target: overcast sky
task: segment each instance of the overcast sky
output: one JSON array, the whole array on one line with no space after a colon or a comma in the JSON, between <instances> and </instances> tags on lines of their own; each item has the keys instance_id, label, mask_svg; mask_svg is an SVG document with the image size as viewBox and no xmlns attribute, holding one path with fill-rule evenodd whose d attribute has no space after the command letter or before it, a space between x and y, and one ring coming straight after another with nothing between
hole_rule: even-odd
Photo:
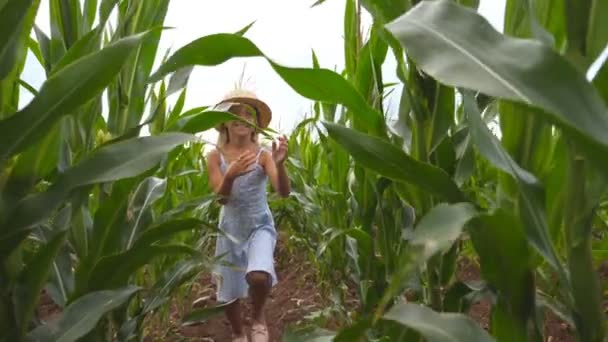
<instances>
[{"instance_id":1,"label":"overcast sky","mask_svg":"<svg viewBox=\"0 0 608 342\"><path fill-rule=\"evenodd\" d=\"M164 31L160 44L159 56L164 55L164 51L170 47L173 51L199 37L220 32L235 32L254 20L255 24L246 35L268 56L280 64L297 67L311 67L311 49L316 52L322 67L341 71L344 65L343 50L343 15L345 2L341 0L328 0L320 6L309 8L314 0L225 0L211 1L189 0L172 0L164 24L176 29ZM271 106L274 114L271 127L287 133L305 114L310 112L311 102L295 93L269 66L265 60L260 58L233 59L216 67L196 67L190 77L185 109L215 103L228 91L233 88L245 67L246 86L254 91ZM480 11L497 29L502 30L505 0L481 0ZM29 58L22 78L37 88L45 78L42 69L33 58ZM44 31L49 32L48 13L48 0L42 0L37 22ZM394 71L395 67L394 58L390 55L383 67L385 81L395 81ZM363 19L364 24L369 25L370 17L366 14ZM396 106L395 101L390 101L389 106ZM211 133L206 137L213 139L215 134ZM175 101L176 94L170 101Z\"/></svg>"}]
</instances>

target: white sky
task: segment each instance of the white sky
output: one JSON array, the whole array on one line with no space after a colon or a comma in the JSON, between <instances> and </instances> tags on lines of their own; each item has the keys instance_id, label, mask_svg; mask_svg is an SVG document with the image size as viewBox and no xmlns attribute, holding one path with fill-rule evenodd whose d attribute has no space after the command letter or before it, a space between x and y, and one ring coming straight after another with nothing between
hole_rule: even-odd
<instances>
[{"instance_id":1,"label":"white sky","mask_svg":"<svg viewBox=\"0 0 608 342\"><path fill-rule=\"evenodd\" d=\"M341 71L344 65L343 48L343 16L345 0L328 0L320 6L309 8L315 0L265 0L261 1L239 0L206 1L196 0L173 0L170 4L165 24L175 29L165 31L161 39L158 56L162 57L166 49L170 48L174 51L193 40L202 36L223 32L234 32L255 20L256 22L245 36L251 40L268 56L280 64L296 67L312 67L311 50L315 51L322 67ZM245 66L245 78L249 80L245 85L256 93L271 106L273 113L271 127L287 134L303 116L310 112L312 102L295 93L273 70L263 58L242 58L231 60L216 67L195 67L189 81L185 109L215 103L228 91L234 87ZM502 30L505 0L481 0L480 11L498 30ZM38 89L44 79L43 70L34 58L29 58L22 78ZM49 32L48 14L48 0L42 0L37 23L44 31ZM394 59L390 53L383 68L385 82L396 82ZM389 100L389 107L396 107L398 97ZM214 132L209 132L204 138L215 140ZM369 25L370 19L367 14L362 20ZM169 98L170 103L176 100L178 93ZM23 97L22 105L32 97Z\"/></svg>"}]
</instances>

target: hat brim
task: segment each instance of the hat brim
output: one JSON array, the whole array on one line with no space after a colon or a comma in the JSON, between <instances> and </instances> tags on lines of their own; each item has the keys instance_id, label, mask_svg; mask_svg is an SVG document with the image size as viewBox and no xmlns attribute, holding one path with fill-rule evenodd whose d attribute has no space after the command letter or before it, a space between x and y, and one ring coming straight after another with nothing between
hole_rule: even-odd
<instances>
[{"instance_id":1,"label":"hat brim","mask_svg":"<svg viewBox=\"0 0 608 342\"><path fill-rule=\"evenodd\" d=\"M246 97L233 97L222 100L219 104L232 102L237 103L241 103L249 105L255 108L259 116L258 119L260 129L261 128L267 128L270 122L272 117L272 113L270 107L264 102L260 100L252 98ZM216 130L220 130L222 125L216 126Z\"/></svg>"}]
</instances>

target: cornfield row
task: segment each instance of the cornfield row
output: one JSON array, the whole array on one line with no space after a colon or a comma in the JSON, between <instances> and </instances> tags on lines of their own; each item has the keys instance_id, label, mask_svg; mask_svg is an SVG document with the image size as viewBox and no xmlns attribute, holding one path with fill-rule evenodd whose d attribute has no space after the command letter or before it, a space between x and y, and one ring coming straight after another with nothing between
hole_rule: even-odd
<instances>
[{"instance_id":1,"label":"cornfield row","mask_svg":"<svg viewBox=\"0 0 608 342\"><path fill-rule=\"evenodd\" d=\"M34 24L40 0L0 0L0 341L142 340L147 317L166 314L167 304L215 262L207 252L215 236L218 205L208 189L202 153L205 145L194 135L234 118L230 113L184 107L188 79L194 66L214 66L236 57L264 58L290 87L315 103L310 116L291 133L289 169L294 191L290 199L272 199L278 224L308 248L322 279L337 298L344 298L343 287L354 286L359 305L355 313L338 304L342 329L299 336L301 340L370 341L544 341L542 325L549 311L573 327L579 341L604 341L608 337L597 268L608 256L608 68L600 58L608 43L608 2L601 0L507 0L503 35L476 13L477 0L346 0L344 18L345 70L340 74L321 67L313 54L311 67L288 67L276 63L245 36L249 26L235 33L220 33L199 38L163 58L159 69L153 70L169 0L50 0L50 37ZM388 54L394 54L402 87L397 122L389 121L382 101L392 88L383 81L382 66ZM28 51L33 53L48 77L39 90L20 79ZM479 262L483 283L467 283L456 278L457 259L466 254ZM43 289L62 310L60 318L50 325L34 315ZM489 332L465 314L480 296L492 300ZM359 16L363 8L374 17L370 32L362 35ZM28 91L34 99L21 109L18 101ZM179 93L177 103L169 105L166 97ZM586 77L592 63L599 69ZM500 127L498 138L491 127ZM145 126L151 135L141 136Z\"/></svg>"}]
</instances>

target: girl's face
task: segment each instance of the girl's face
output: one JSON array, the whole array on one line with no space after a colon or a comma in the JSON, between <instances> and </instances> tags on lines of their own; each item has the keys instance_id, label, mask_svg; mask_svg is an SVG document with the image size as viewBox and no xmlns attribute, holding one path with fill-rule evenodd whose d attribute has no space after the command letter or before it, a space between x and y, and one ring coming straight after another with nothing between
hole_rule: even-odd
<instances>
[{"instance_id":1,"label":"girl's face","mask_svg":"<svg viewBox=\"0 0 608 342\"><path fill-rule=\"evenodd\" d=\"M227 125L228 130L231 137L240 136L250 136L254 132L254 128L242 121L234 120L235 121L228 122ZM233 108L229 111L242 118L248 122L253 124L255 121L254 109L249 106L239 105Z\"/></svg>"}]
</instances>

